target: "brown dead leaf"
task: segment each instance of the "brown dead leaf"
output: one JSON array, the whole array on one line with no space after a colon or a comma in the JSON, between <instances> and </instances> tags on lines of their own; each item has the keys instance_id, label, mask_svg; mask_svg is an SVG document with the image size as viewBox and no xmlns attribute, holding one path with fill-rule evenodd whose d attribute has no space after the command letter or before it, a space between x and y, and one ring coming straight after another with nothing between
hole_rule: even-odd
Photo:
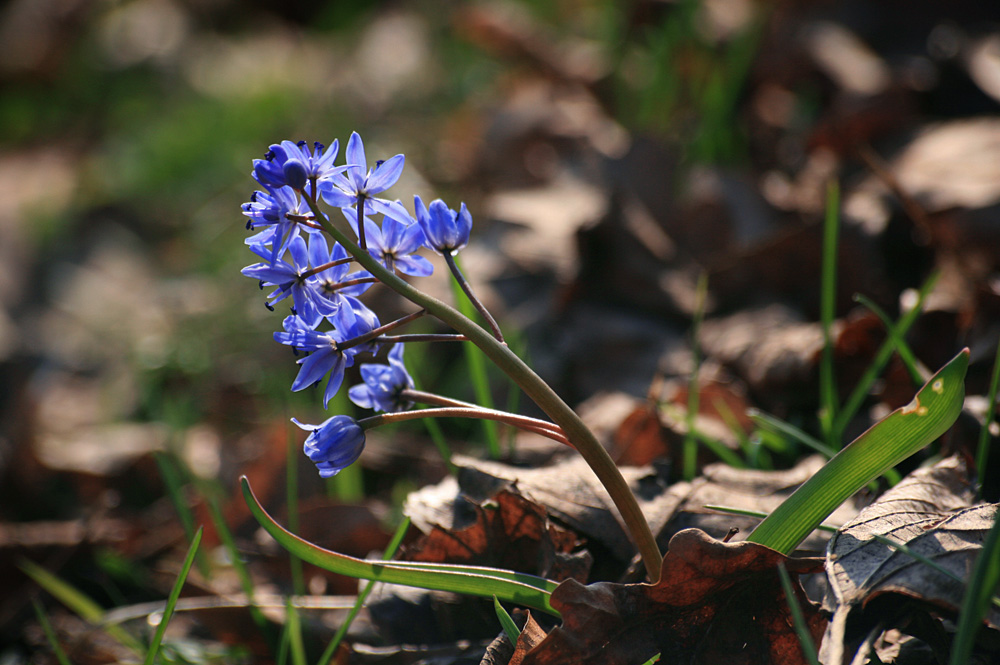
<instances>
[{"instance_id":1,"label":"brown dead leaf","mask_svg":"<svg viewBox=\"0 0 1000 665\"><path fill-rule=\"evenodd\" d=\"M599 583L587 586L571 581L564 582L552 595L552 605L562 613L563 625L551 631L544 641L524 659L524 665L590 664L615 665L635 665L660 652L663 662L747 664L752 663L805 663L797 637L794 633L789 608L778 579L777 566L783 561L793 575L816 571L820 565L815 559L788 559L777 552L753 543L723 543L694 528L675 534L663 563L661 581L655 585ZM818 639L826 624L819 612L797 589L798 599L814 637Z\"/></svg>"},{"instance_id":2,"label":"brown dead leaf","mask_svg":"<svg viewBox=\"0 0 1000 665\"><path fill-rule=\"evenodd\" d=\"M549 522L545 508L525 498L515 488L504 488L489 501L471 504L475 514L475 521L470 525L458 528L436 526L413 546L407 549L405 559L412 561L477 565L494 567L547 576L559 580L571 577L585 580L589 569L590 558L568 556L582 544L576 534Z\"/></svg>"},{"instance_id":3,"label":"brown dead leaf","mask_svg":"<svg viewBox=\"0 0 1000 665\"><path fill-rule=\"evenodd\" d=\"M514 653L509 662L509 665L521 665L527 654L545 639L547 635L534 619L528 611L527 613L527 619L515 645Z\"/></svg>"},{"instance_id":4,"label":"brown dead leaf","mask_svg":"<svg viewBox=\"0 0 1000 665\"><path fill-rule=\"evenodd\" d=\"M981 549L983 539L996 518L997 507L989 504L971 505L974 495L963 464L958 457L950 457L930 468L919 469L862 511L836 534L829 544L826 566L829 588L823 604L834 613L823 642L820 659L829 664L846 662L864 634L886 616L865 617L865 606L877 597L893 594L936 608L958 612L965 586L896 549L876 540L878 535L899 542L962 578L968 577L972 562ZM994 609L987 617L987 624L1000 628L1000 613Z\"/></svg>"}]
</instances>

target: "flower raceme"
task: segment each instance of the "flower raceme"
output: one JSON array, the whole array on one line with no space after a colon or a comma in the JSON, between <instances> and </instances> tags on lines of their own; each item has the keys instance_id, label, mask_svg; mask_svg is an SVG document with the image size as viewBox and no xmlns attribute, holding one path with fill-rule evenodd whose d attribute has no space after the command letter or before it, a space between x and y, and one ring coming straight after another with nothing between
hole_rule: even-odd
<instances>
[{"instance_id":1,"label":"flower raceme","mask_svg":"<svg viewBox=\"0 0 1000 665\"><path fill-rule=\"evenodd\" d=\"M341 388L347 368L354 366L359 355L375 354L390 338L380 341L380 333L419 316L422 311L381 327L377 316L358 299L377 280L368 270L351 270L356 259L338 242L329 242L325 230L333 220L317 207L320 201L341 210L348 225L371 256L390 272L420 278L432 274L434 266L417 252L423 248L452 255L466 245L473 219L463 203L457 213L440 200L432 201L429 208L416 196L414 217L399 201L379 197L399 180L406 159L401 153L369 168L363 140L354 132L348 141L342 166L335 165L340 146L336 139L329 146L284 140L270 146L265 159L254 160L252 175L260 187L243 207L248 229L256 232L245 241L260 260L241 271L271 289L266 302L269 309L288 298L293 310L273 339L305 355L297 360L300 367L290 389L297 392L326 381L323 396L324 409ZM415 386L403 364L404 345L396 337L386 363L365 363L359 368L363 383L350 388L349 397L358 406L388 413L403 412L414 405L402 395ZM335 416L318 425L296 424L310 432L304 449L324 477L332 476L357 459L364 444L364 427L347 416ZM358 223L358 212L362 213L362 228Z\"/></svg>"}]
</instances>

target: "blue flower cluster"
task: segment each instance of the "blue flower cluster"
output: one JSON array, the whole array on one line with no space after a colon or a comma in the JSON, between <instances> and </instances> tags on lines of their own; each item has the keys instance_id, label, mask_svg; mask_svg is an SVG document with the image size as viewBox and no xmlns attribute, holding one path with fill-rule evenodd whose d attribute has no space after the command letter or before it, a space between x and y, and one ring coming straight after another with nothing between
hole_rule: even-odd
<instances>
[{"instance_id":1,"label":"blue flower cluster","mask_svg":"<svg viewBox=\"0 0 1000 665\"><path fill-rule=\"evenodd\" d=\"M244 268L241 273L259 281L261 289L272 288L265 303L272 311L275 304L290 297L292 308L275 340L305 355L298 360L300 369L290 389L298 391L326 380L324 408L340 389L347 368L353 366L357 355L378 353L379 318L359 298L376 280L367 270L350 271L353 259L342 245L328 240L314 211L319 200L339 210L372 257L389 271L421 278L434 272L431 262L415 253L425 247L439 253L453 254L467 244L473 219L463 203L458 213L438 199L426 206L419 197L414 197L415 217L398 201L379 197L399 180L406 159L400 154L369 168L363 142L357 133L351 134L345 153L345 165L335 166L340 145L285 141L271 146L264 159L253 160L253 177L261 187L243 207L248 230L258 231L245 241L260 261ZM319 425L297 425L310 432L304 450L325 478L334 475L357 459L365 443L364 429L348 416L335 416ZM387 412L403 411L413 406L401 394L414 385L403 364L403 344L396 344L388 354L388 364L362 364L362 384L350 388L349 397L359 406Z\"/></svg>"}]
</instances>

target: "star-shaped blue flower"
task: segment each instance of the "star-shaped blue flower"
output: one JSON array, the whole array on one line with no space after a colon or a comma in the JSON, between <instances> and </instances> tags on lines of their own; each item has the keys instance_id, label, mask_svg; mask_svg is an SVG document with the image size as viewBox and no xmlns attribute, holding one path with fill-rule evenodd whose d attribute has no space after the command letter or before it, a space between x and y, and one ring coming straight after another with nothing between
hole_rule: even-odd
<instances>
[{"instance_id":1,"label":"star-shaped blue flower","mask_svg":"<svg viewBox=\"0 0 1000 665\"><path fill-rule=\"evenodd\" d=\"M363 451L365 443L365 432L352 417L344 415L336 415L317 425L304 424L293 418L292 422L302 429L310 432L303 447L306 456L317 465L320 476L324 478L332 477L357 460Z\"/></svg>"}]
</instances>

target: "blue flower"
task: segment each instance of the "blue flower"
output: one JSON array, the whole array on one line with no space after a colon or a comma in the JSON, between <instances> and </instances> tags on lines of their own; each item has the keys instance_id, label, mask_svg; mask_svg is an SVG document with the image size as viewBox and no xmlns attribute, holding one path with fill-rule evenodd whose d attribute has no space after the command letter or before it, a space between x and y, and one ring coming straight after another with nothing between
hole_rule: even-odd
<instances>
[{"instance_id":1,"label":"blue flower","mask_svg":"<svg viewBox=\"0 0 1000 665\"><path fill-rule=\"evenodd\" d=\"M362 140L355 131L349 140L346 152L346 170L336 173L319 183L319 190L324 200L331 206L343 208L356 207L359 197L365 200L363 214L376 212L387 214L397 206L396 212L403 207L389 200L373 197L392 186L399 178L404 166L405 156L399 154L383 162L378 162L374 168L369 170Z\"/></svg>"},{"instance_id":2,"label":"blue flower","mask_svg":"<svg viewBox=\"0 0 1000 665\"><path fill-rule=\"evenodd\" d=\"M293 393L305 389L323 380L329 374L329 379L324 394L324 409L343 383L344 374L347 367L353 366L355 355L363 351L372 351L376 345L370 342L341 350L340 345L349 339L363 335L378 327L379 322L375 314L356 299L347 297L347 303L328 319L336 325L333 331L321 332L313 329L297 315L287 316L283 322L284 331L274 333L274 340L309 354L297 361L301 367L291 387Z\"/></svg>"},{"instance_id":3,"label":"blue flower","mask_svg":"<svg viewBox=\"0 0 1000 665\"><path fill-rule=\"evenodd\" d=\"M406 370L403 360L404 344L396 344L388 355L389 364L365 364L360 367L361 376L364 383L353 386L349 389L349 396L352 402L360 407L373 409L377 411L392 412L404 411L411 407L413 403L402 398L401 393L405 390L414 388L414 382Z\"/></svg>"},{"instance_id":4,"label":"blue flower","mask_svg":"<svg viewBox=\"0 0 1000 665\"><path fill-rule=\"evenodd\" d=\"M242 274L260 280L262 286L274 286L278 287L269 295L268 309L273 309L274 304L292 295L295 312L308 325L315 328L323 318L316 305L316 281L306 276L309 270L309 253L305 240L297 235L288 244L288 251L294 262L290 264L283 260L253 264L242 269ZM252 245L251 249L264 259L268 259L272 251L260 245ZM326 241L320 236L314 234L310 239L310 244Z\"/></svg>"},{"instance_id":5,"label":"blue flower","mask_svg":"<svg viewBox=\"0 0 1000 665\"><path fill-rule=\"evenodd\" d=\"M242 205L243 214L251 219L247 223L248 230L267 226L265 230L246 239L246 244L264 246L270 244L269 260L274 262L280 254L284 252L291 240L299 235L299 221L311 216L307 203L299 198L291 187L284 186L264 191L254 191L250 201Z\"/></svg>"},{"instance_id":6,"label":"blue flower","mask_svg":"<svg viewBox=\"0 0 1000 665\"><path fill-rule=\"evenodd\" d=\"M304 140L297 143L285 140L278 144L271 145L264 160L254 160L254 177L264 186L275 188L287 185L301 191L309 180L326 178L346 170L347 166L333 167L339 148L339 143L336 139L329 148L325 148L322 143L315 142L311 151Z\"/></svg>"},{"instance_id":7,"label":"blue flower","mask_svg":"<svg viewBox=\"0 0 1000 665\"><path fill-rule=\"evenodd\" d=\"M315 286L309 293L314 296L316 306L320 313L326 316L332 315L348 301L348 296L360 296L371 287L371 283L356 284L351 286L340 286L343 282L372 277L367 271L359 271L348 274L349 266L346 262L318 271L314 276ZM317 234L311 237L309 247L311 265L314 269L347 259L348 255L345 249L338 243L334 243L332 251L328 248L325 238Z\"/></svg>"},{"instance_id":8,"label":"blue flower","mask_svg":"<svg viewBox=\"0 0 1000 665\"><path fill-rule=\"evenodd\" d=\"M324 478L332 477L357 460L363 451L365 443L365 432L352 417L344 415L336 415L317 425L304 424L292 417L293 422L302 429L310 432L304 444L304 452L308 458L316 464L320 476Z\"/></svg>"},{"instance_id":9,"label":"blue flower","mask_svg":"<svg viewBox=\"0 0 1000 665\"><path fill-rule=\"evenodd\" d=\"M424 232L405 211L399 203L402 214L393 210L393 216L384 216L381 229L371 218L365 217L365 233L370 254L390 271L398 270L402 273L413 276L430 276L433 272L433 266L426 258L412 254L424 246L425 242ZM356 209L344 208L342 212L356 234L358 230Z\"/></svg>"},{"instance_id":10,"label":"blue flower","mask_svg":"<svg viewBox=\"0 0 1000 665\"><path fill-rule=\"evenodd\" d=\"M463 202L458 213L452 210L440 198L432 201L428 210L419 196L415 196L414 201L417 221L426 236L426 246L442 255L446 253L453 254L467 245L472 225L472 217Z\"/></svg>"}]
</instances>

